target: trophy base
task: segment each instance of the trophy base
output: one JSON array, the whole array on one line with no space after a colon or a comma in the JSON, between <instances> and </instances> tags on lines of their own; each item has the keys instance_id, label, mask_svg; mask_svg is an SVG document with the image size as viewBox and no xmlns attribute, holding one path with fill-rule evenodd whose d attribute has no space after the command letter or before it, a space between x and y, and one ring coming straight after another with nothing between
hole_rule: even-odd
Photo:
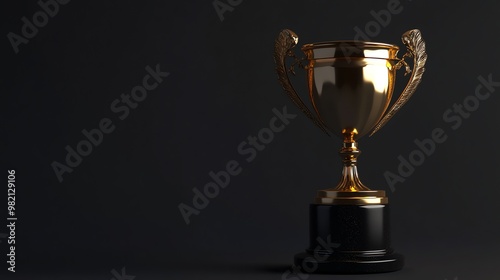
<instances>
[{"instance_id":1,"label":"trophy base","mask_svg":"<svg viewBox=\"0 0 500 280\"><path fill-rule=\"evenodd\" d=\"M394 253L375 257L365 257L354 255L329 256L326 260L317 260L314 253L303 252L295 255L294 262L296 267L300 266L302 271L306 273L325 274L360 274L392 272L402 269L404 265L404 258L402 255Z\"/></svg>"},{"instance_id":2,"label":"trophy base","mask_svg":"<svg viewBox=\"0 0 500 280\"><path fill-rule=\"evenodd\" d=\"M343 274L391 272L402 269L404 262L403 256L395 253L390 246L389 204L356 205L316 204L310 204L310 246L306 252L297 254L295 258L295 265L307 273L336 273Z\"/></svg>"}]
</instances>

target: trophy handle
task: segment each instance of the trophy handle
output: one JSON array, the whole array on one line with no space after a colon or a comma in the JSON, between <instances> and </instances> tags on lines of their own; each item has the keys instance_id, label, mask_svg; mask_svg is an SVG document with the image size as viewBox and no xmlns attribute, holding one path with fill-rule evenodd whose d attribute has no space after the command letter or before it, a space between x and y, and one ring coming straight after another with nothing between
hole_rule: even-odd
<instances>
[{"instance_id":1,"label":"trophy handle","mask_svg":"<svg viewBox=\"0 0 500 280\"><path fill-rule=\"evenodd\" d=\"M425 43L422 38L420 30L416 29L413 29L406 32L402 35L402 41L407 48L407 52L403 56L399 62L395 65L396 69L400 69L404 65L406 69L405 75L412 72L412 74L407 85L395 103L388 112L376 125L370 135L371 136L381 128L395 115L414 93L417 87L420 83L425 70L424 66L427 59L427 55L425 49ZM414 70L412 71L408 65L404 59L407 57L413 57Z\"/></svg>"},{"instance_id":2,"label":"trophy handle","mask_svg":"<svg viewBox=\"0 0 500 280\"><path fill-rule=\"evenodd\" d=\"M299 109L310 119L324 132L328 135L325 125L317 118L312 113L302 100L294 89L288 75L288 71L295 75L293 67L297 62L300 66L300 60L298 60L292 50L298 42L298 37L292 30L284 29L279 35L275 42L274 51L274 59L276 66L276 71L278 75L278 78L285 92L288 96ZM286 66L286 57L292 57L296 60L288 70Z\"/></svg>"}]
</instances>

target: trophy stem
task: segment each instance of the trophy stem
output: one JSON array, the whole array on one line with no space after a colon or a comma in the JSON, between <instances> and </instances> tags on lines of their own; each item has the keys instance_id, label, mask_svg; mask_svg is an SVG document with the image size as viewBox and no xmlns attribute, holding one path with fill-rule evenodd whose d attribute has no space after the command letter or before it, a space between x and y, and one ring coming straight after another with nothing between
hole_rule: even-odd
<instances>
[{"instance_id":1,"label":"trophy stem","mask_svg":"<svg viewBox=\"0 0 500 280\"><path fill-rule=\"evenodd\" d=\"M345 129L343 132L344 139L343 146L339 152L343 162L343 168L342 177L337 187L318 191L315 202L319 204L341 204L356 205L379 204L388 204L388 199L385 195L385 191L379 190L372 190L364 185L359 178L356 163L357 165L357 158L361 152L358 148L358 144L355 140L355 135L358 133L356 129Z\"/></svg>"},{"instance_id":2,"label":"trophy stem","mask_svg":"<svg viewBox=\"0 0 500 280\"><path fill-rule=\"evenodd\" d=\"M349 192L366 191L371 190L363 184L359 178L356 163L357 165L357 158L361 152L357 147L357 142L351 139L345 139L343 146L339 153L342 159L344 165L343 167L342 178L341 180L334 190L337 191Z\"/></svg>"}]
</instances>

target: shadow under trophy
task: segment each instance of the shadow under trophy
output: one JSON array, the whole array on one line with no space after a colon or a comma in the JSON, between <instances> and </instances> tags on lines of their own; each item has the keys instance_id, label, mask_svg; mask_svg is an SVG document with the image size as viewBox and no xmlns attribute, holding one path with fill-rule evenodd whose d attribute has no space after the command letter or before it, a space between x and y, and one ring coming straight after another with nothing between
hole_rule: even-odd
<instances>
[{"instance_id":1,"label":"shadow under trophy","mask_svg":"<svg viewBox=\"0 0 500 280\"><path fill-rule=\"evenodd\" d=\"M302 47L305 57L302 61L296 57L292 50L298 42L298 36L289 29L281 32L275 42L274 57L279 80L283 88L295 105L323 131L327 134L334 134L344 141L339 153L343 162L342 178L336 187L318 191L314 202L310 206L310 246L306 251L295 256L295 265L309 273L370 273L396 271L404 266L404 256L395 253L390 244L389 204L384 190L371 190L359 180L356 164L360 152L357 141L366 134L372 135L385 125L413 94L421 81L427 56L425 50L425 43L418 28L403 33L402 40L408 51L401 58L397 58L398 46L384 43L353 41L336 41L307 44ZM292 86L287 73L295 74L294 65L301 65L306 71L308 91L313 113L304 103ZM394 90L397 70L402 67L406 70L405 75L411 73L407 86L387 113ZM404 60L413 56L413 71ZM289 68L286 64L286 60L289 56L294 60ZM325 246L325 244L336 244L336 246Z\"/></svg>"}]
</instances>

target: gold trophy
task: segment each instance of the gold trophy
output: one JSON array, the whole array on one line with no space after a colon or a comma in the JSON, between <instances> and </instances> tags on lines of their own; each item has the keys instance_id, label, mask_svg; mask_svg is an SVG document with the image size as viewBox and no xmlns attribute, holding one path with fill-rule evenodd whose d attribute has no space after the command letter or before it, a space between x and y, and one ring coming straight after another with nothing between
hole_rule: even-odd
<instances>
[{"instance_id":1,"label":"gold trophy","mask_svg":"<svg viewBox=\"0 0 500 280\"><path fill-rule=\"evenodd\" d=\"M404 264L403 256L394 252L390 245L389 209L388 200L383 190L372 190L363 184L359 178L356 163L360 153L357 142L361 137L368 134L372 135L385 125L410 98L421 81L427 56L425 50L425 43L419 30L415 29L403 33L402 40L408 51L400 58L397 57L399 46L384 43L353 41L335 41L307 44L302 47L305 57L302 61L294 55L292 49L298 42L298 36L290 30L282 30L275 42L274 57L279 80L283 88L295 105L323 131L327 134L335 134L343 140L343 145L339 152L343 162L342 178L336 187L318 191L314 202L310 206L310 246L305 252L295 255L295 265L309 273L370 273L400 270ZM298 64L307 72L308 93L313 111L307 107L292 86L288 76L289 72L295 75L294 68ZM405 68L405 75L411 73L408 83L399 97L388 111L394 89L397 69ZM404 59L413 57L413 70ZM287 57L292 57L294 61L289 68L286 63Z\"/></svg>"}]
</instances>

